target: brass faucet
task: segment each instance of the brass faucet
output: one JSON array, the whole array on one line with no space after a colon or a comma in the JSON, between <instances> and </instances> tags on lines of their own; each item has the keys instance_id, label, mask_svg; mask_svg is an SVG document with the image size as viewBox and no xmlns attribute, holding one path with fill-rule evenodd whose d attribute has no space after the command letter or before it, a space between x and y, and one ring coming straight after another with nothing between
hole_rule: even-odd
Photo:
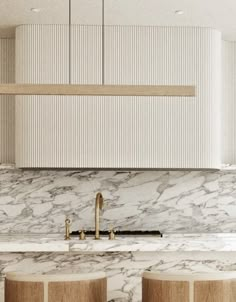
<instances>
[{"instance_id":1,"label":"brass faucet","mask_svg":"<svg viewBox=\"0 0 236 302\"><path fill-rule=\"evenodd\" d=\"M103 197L101 193L99 193L101 192L97 193L96 197L95 206L95 238L96 240L100 239L100 233L99 235L100 227L100 218L99 213L101 208L102 210L103 204Z\"/></svg>"}]
</instances>

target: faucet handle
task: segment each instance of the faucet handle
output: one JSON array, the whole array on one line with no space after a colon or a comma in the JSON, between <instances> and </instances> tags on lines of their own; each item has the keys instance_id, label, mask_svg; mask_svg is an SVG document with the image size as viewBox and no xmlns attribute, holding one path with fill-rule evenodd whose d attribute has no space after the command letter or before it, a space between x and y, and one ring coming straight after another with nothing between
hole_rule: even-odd
<instances>
[{"instance_id":1,"label":"faucet handle","mask_svg":"<svg viewBox=\"0 0 236 302\"><path fill-rule=\"evenodd\" d=\"M70 225L71 223L71 221L69 217L66 217L65 220L65 224L66 224Z\"/></svg>"},{"instance_id":2,"label":"faucet handle","mask_svg":"<svg viewBox=\"0 0 236 302\"><path fill-rule=\"evenodd\" d=\"M85 240L86 238L85 231L82 229L83 230L79 231L79 239L81 240Z\"/></svg>"},{"instance_id":3,"label":"faucet handle","mask_svg":"<svg viewBox=\"0 0 236 302\"><path fill-rule=\"evenodd\" d=\"M109 230L109 240L115 240L115 232L113 228Z\"/></svg>"},{"instance_id":4,"label":"faucet handle","mask_svg":"<svg viewBox=\"0 0 236 302\"><path fill-rule=\"evenodd\" d=\"M65 240L70 240L70 230L71 220L67 217L66 216L65 223Z\"/></svg>"}]
</instances>

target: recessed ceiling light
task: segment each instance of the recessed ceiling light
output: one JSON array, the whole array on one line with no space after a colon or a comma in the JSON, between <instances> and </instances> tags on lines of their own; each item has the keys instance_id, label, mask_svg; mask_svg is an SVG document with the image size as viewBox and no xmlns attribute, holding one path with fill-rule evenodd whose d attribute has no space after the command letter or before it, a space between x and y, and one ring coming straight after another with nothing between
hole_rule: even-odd
<instances>
[{"instance_id":1,"label":"recessed ceiling light","mask_svg":"<svg viewBox=\"0 0 236 302\"><path fill-rule=\"evenodd\" d=\"M183 15L184 13L184 11L180 10L176 10L175 13L177 15Z\"/></svg>"},{"instance_id":2,"label":"recessed ceiling light","mask_svg":"<svg viewBox=\"0 0 236 302\"><path fill-rule=\"evenodd\" d=\"M41 12L39 11L42 9L39 8L31 8L30 10L35 13Z\"/></svg>"}]
</instances>

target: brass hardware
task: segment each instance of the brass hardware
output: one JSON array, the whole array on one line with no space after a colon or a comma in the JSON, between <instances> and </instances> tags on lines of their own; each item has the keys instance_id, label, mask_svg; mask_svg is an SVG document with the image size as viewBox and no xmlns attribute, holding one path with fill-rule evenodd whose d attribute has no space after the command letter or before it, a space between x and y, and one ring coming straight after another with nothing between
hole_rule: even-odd
<instances>
[{"instance_id":1,"label":"brass hardware","mask_svg":"<svg viewBox=\"0 0 236 302\"><path fill-rule=\"evenodd\" d=\"M109 240L115 240L115 232L112 228L109 232Z\"/></svg>"},{"instance_id":2,"label":"brass hardware","mask_svg":"<svg viewBox=\"0 0 236 302\"><path fill-rule=\"evenodd\" d=\"M102 210L103 204L103 197L101 193L99 193L101 192L97 193L96 197L95 206L95 239L98 240L100 239L100 233L99 235L100 225L100 220L99 213L101 208Z\"/></svg>"},{"instance_id":3,"label":"brass hardware","mask_svg":"<svg viewBox=\"0 0 236 302\"><path fill-rule=\"evenodd\" d=\"M78 233L80 234L79 237L80 240L85 240L86 238L86 236L84 230L83 229Z\"/></svg>"},{"instance_id":4,"label":"brass hardware","mask_svg":"<svg viewBox=\"0 0 236 302\"><path fill-rule=\"evenodd\" d=\"M66 218L65 221L65 240L70 240L70 228L71 222L69 218Z\"/></svg>"}]
</instances>

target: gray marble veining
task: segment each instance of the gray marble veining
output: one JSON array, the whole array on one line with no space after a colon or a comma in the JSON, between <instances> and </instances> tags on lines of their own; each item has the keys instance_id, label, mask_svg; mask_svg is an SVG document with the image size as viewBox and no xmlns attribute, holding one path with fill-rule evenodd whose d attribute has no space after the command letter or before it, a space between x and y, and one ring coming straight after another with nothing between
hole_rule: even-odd
<instances>
[{"instance_id":1,"label":"gray marble veining","mask_svg":"<svg viewBox=\"0 0 236 302\"><path fill-rule=\"evenodd\" d=\"M182 236L170 235L162 238L154 237L130 237L117 237L116 240L109 240L104 237L100 240L94 240L90 237L89 239L81 241L77 238L73 238L69 241L63 241L63 235L49 236L40 234L39 236L32 235L18 236L0 235L0 253L5 252L80 252L135 252L139 251L144 252L187 252L191 251L208 252L229 252L233 251L236 252L236 235L228 234L224 237L219 234L210 235L206 234L202 234L198 236L192 233L192 237L182 234Z\"/></svg>"},{"instance_id":2,"label":"gray marble veining","mask_svg":"<svg viewBox=\"0 0 236 302\"><path fill-rule=\"evenodd\" d=\"M77 230L82 228L89 229L94 229L94 200L97 192L101 191L105 199L104 209L101 214L101 228L107 230L112 226L116 228L130 230L154 230L158 229L163 232L177 232L181 233L192 232L236 232L236 171L228 171L211 172L203 171L92 171L32 170L25 171L16 169L0 169L0 233L63 233L65 214L73 219L72 229Z\"/></svg>"},{"instance_id":3,"label":"gray marble veining","mask_svg":"<svg viewBox=\"0 0 236 302\"><path fill-rule=\"evenodd\" d=\"M5 273L9 271L44 274L77 273L83 273L101 271L106 271L108 278L108 300L119 302L141 302L141 276L144 270L153 270L163 272L205 272L228 271L236 270L236 261L235 252L217 253L198 253L194 252L182 253L142 253L138 252L134 253L129 253L98 253L94 254L62 253L20 253L0 254L0 302L3 302L3 281Z\"/></svg>"},{"instance_id":4,"label":"gray marble veining","mask_svg":"<svg viewBox=\"0 0 236 302\"><path fill-rule=\"evenodd\" d=\"M0 302L3 302L3 282L4 274L9 271L21 271L29 273L80 273L104 270L108 276L108 293L109 301L130 302L141 302L141 274L146 269L162 271L201 272L228 271L236 270L236 246L235 242L236 222L236 171L225 170L217 172L195 171L88 171L37 170L24 171L11 168L0 169L0 242L2 249L0 256ZM159 230L165 234L163 238L156 241L152 238L123 238L115 242L105 241L97 242L90 240L81 243L75 240L67 243L60 239L64 231L65 214L73 219L72 229L94 229L94 197L99 190L103 193L105 200L104 209L101 214L101 228L106 230L112 226L125 230ZM5 253L10 245L13 253ZM42 247L47 252L41 253ZM50 238L49 233L55 234ZM22 234L20 238L17 234Z\"/></svg>"}]
</instances>

